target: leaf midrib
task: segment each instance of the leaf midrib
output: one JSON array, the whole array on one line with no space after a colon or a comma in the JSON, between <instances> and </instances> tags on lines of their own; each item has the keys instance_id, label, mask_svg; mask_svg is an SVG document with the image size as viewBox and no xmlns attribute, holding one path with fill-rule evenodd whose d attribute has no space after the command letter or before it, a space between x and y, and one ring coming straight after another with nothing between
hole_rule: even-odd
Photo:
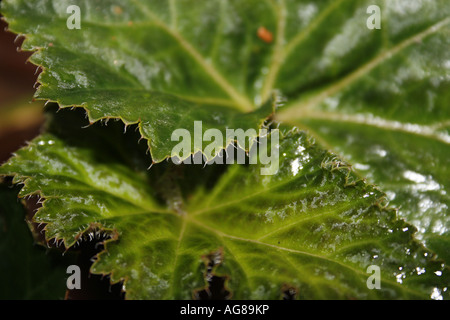
<instances>
[{"instance_id":1,"label":"leaf midrib","mask_svg":"<svg viewBox=\"0 0 450 320\"><path fill-rule=\"evenodd\" d=\"M280 121L284 121L290 123L297 121L302 121L299 119L306 119L311 110L320 105L323 101L331 96L335 95L352 84L359 79L369 73L385 61L390 59L399 53L404 49L415 43L419 43L425 38L439 31L441 28L450 23L450 17L447 17L424 30L404 40L403 41L387 50L383 50L382 52L366 63L343 78L323 89L306 99L302 99L293 102L286 106L286 110L279 112L277 119Z\"/></svg>"},{"instance_id":2,"label":"leaf midrib","mask_svg":"<svg viewBox=\"0 0 450 320\"><path fill-rule=\"evenodd\" d=\"M222 103L226 101L221 98L221 105L236 109L245 113L254 111L256 108L247 97L236 90L225 78L212 63L210 63L193 47L191 43L184 38L173 26L168 26L146 7L136 1L130 0L137 6L143 10L152 21L137 21L130 25L128 23L112 22L105 22L84 20L84 23L106 27L120 27L129 28L135 26L157 26L175 39L180 46L187 52L221 89L228 94L231 99L230 102ZM52 17L52 19L56 19L59 17ZM62 18L61 18L61 20L67 20ZM140 83L135 83L140 85Z\"/></svg>"},{"instance_id":3,"label":"leaf midrib","mask_svg":"<svg viewBox=\"0 0 450 320\"><path fill-rule=\"evenodd\" d=\"M317 120L342 123L347 123L371 126L385 130L401 132L420 136L435 140L446 144L450 144L450 136L442 132L436 131L436 127L437 127L446 122L439 122L428 125L422 125L414 123L400 122L378 117L374 117L370 114L348 114L335 112L319 111L304 112L303 121L313 120Z\"/></svg>"},{"instance_id":4,"label":"leaf midrib","mask_svg":"<svg viewBox=\"0 0 450 320\"><path fill-rule=\"evenodd\" d=\"M262 92L262 101L267 100L272 92L280 70L284 62L294 51L294 49L310 36L314 29L316 29L324 19L330 15L344 0L335 0L316 17L315 17L313 21L309 23L307 27L298 33L285 45L285 29L286 19L284 10L286 10L284 1L282 1L280 7L279 7L274 4L275 9L277 12L278 22L276 40L274 51L272 58L272 62L269 68L269 71L264 81Z\"/></svg>"},{"instance_id":5,"label":"leaf midrib","mask_svg":"<svg viewBox=\"0 0 450 320\"><path fill-rule=\"evenodd\" d=\"M361 277L367 278L367 274L358 269L356 269L353 267L325 256L319 255L309 252L303 251L282 247L252 239L243 238L227 234L216 229L212 228L197 220L191 217L190 216L189 220L193 223L217 235L222 238L226 238L239 241L248 242L259 245L266 246L270 247L274 249L303 255L312 257L317 259L326 261L330 263L334 263L340 265L340 266L350 270L356 274ZM425 294L399 284L399 283L391 281L382 277L380 281L399 288L421 297L427 297Z\"/></svg>"},{"instance_id":6,"label":"leaf midrib","mask_svg":"<svg viewBox=\"0 0 450 320\"><path fill-rule=\"evenodd\" d=\"M245 200L252 198L261 194L269 192L274 189L281 187L290 183L296 180L297 179L305 177L301 175L299 175L290 179L286 179L281 182L277 184L273 184L269 187L266 188L243 196L244 197L236 198L232 201L225 203L222 202L221 204L212 207L208 207L192 212L191 215L195 216L203 214L203 213L223 207L226 207L235 203L239 203ZM314 173L320 170L321 169L318 169L311 172L308 172L308 174ZM305 189L305 193L312 192L306 188ZM212 201L213 199L209 200Z\"/></svg>"},{"instance_id":7,"label":"leaf midrib","mask_svg":"<svg viewBox=\"0 0 450 320\"><path fill-rule=\"evenodd\" d=\"M240 107L242 111L249 112L256 109L247 97L238 92L223 76L212 64L207 62L205 58L193 47L191 43L184 38L177 30L167 25L161 20L146 6L135 0L131 0L135 5L143 10L148 17L154 21L157 26L173 37L188 54L190 54L203 69L236 103L236 105Z\"/></svg>"}]
</instances>

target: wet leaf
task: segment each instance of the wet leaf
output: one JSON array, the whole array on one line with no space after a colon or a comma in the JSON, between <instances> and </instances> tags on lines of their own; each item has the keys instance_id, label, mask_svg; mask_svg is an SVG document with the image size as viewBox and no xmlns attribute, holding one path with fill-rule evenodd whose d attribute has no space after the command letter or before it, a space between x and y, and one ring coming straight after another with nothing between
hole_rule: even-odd
<instances>
[{"instance_id":1,"label":"wet leaf","mask_svg":"<svg viewBox=\"0 0 450 320\"><path fill-rule=\"evenodd\" d=\"M399 215L418 228L417 236L449 263L450 259L450 134L450 50L450 4L446 1L369 1L380 6L383 20L381 30L369 30L359 26L360 10L342 19L341 23L333 24L333 31L315 42L315 47L309 46L320 29L310 34L297 50L303 54L295 56L298 64L308 64L309 79L304 77L303 98L280 112L279 119L290 122L310 132L327 149L336 152L360 173L387 193L391 204L399 208ZM290 79L287 74L279 79ZM319 84L312 88L313 83Z\"/></svg>"},{"instance_id":2,"label":"wet leaf","mask_svg":"<svg viewBox=\"0 0 450 320\"><path fill-rule=\"evenodd\" d=\"M2 10L12 31L26 36L22 49L38 51L29 60L43 68L38 80L41 84L35 96L40 99L56 101L62 106L82 106L87 110L91 122L106 118L121 118L126 124L139 123L142 136L148 139L153 161L158 162L173 154L171 149L178 143L170 140L174 129L185 128L194 134L193 121L203 121L203 129L216 128L224 132L226 128L258 129L273 112L275 105L269 98L258 102L255 85L263 76L260 71L269 61L271 46L258 39L257 30L261 23L270 28L276 28L272 4L259 1L209 1L205 2L110 0L99 3L90 1L59 1L41 0L32 2L11 0L2 4ZM69 30L66 23L70 15L66 12L69 5L79 5L81 14L81 29ZM219 146L223 147L231 141L225 141Z\"/></svg>"},{"instance_id":3,"label":"wet leaf","mask_svg":"<svg viewBox=\"0 0 450 320\"><path fill-rule=\"evenodd\" d=\"M158 162L171 155L175 143L169 140L174 129L183 128L193 131L192 124L194 120L203 120L205 129L213 127L223 130L227 127L256 128L274 111L269 99L275 90L292 109L282 118L303 117L304 107L313 107L345 90L362 77L376 70L388 60L395 65L395 56L408 69L408 65L419 66L402 73L405 69L397 65L397 82L381 81L380 87L390 87L391 93L403 84L398 82L409 76L413 80L424 76L425 63L416 50L428 52L422 58L436 60L437 54L429 46L445 48L442 31L448 26L449 7L445 0L433 1L378 1L366 0L310 1L290 0L268 1L251 0L243 1L166 1L106 0L99 4L88 0L66 1L39 0L32 3L24 0L8 0L2 6L2 12L6 17L12 31L27 36L22 48L39 51L30 58L32 62L43 67L44 71L39 78L41 85L35 96L41 99L57 101L61 106L84 106L92 121L112 117L121 118L127 123L140 123L141 134L148 139L154 161ZM381 30L371 30L366 27L367 9L371 5L380 5L383 21ZM68 5L77 5L80 9L81 29L67 29ZM381 74L384 79L385 71L392 71L390 67L382 67ZM354 104L349 107L353 114L360 109ZM384 108L394 108L393 103L388 102Z\"/></svg>"},{"instance_id":4,"label":"wet leaf","mask_svg":"<svg viewBox=\"0 0 450 320\"><path fill-rule=\"evenodd\" d=\"M449 262L449 162L449 6L446 0L426 1L411 0L266 1L101 1L36 1L10 0L1 5L12 30L27 36L23 48L37 51L30 60L43 67L37 98L55 100L62 106L84 106L91 121L114 117L128 124L139 122L141 135L148 139L154 162L173 155L170 135L176 127L192 130L193 120L202 120L205 128L258 128L279 105L278 120L292 123L307 131L326 149L342 155L339 159L317 147L304 133L291 132L284 136L282 145L289 148L299 145L312 153L313 178L304 172L301 155L287 152L281 162L291 173L282 170L275 176L261 177L258 166L228 166L224 174L222 169L169 169L163 164L146 171L147 160L129 142L119 145L123 138L118 130L86 130L97 139L79 138L69 130L51 130L26 151L3 169L5 173L20 172L23 179L30 174L28 189L50 193L48 215L50 236L63 237L70 246L82 232L101 227L110 230L121 242L110 242L111 256L102 255L94 270L113 274L114 279L126 278L128 297L187 297L202 291L206 264L198 257L223 252L223 259L215 268L231 278L227 284L234 297L272 297L294 286L300 298L335 297L446 297L447 269L443 270L412 238L414 227L395 220L394 213L380 205L382 193L361 181L355 182L360 175L381 186L404 219L418 226L417 238ZM263 230L290 226L289 214L281 224L283 203L293 205L298 199L305 199L307 219L300 227L260 245ZM368 291L361 279L372 256L382 261L383 284L390 290ZM82 14L82 30L66 30L67 5L79 4ZM380 31L366 28L368 5L380 5L382 21ZM333 225L316 205L323 187L331 193L323 205L338 222ZM274 178L286 181L287 190L271 187ZM148 239L147 224L158 226L155 238ZM31 155L42 155L49 163L31 162ZM359 172L346 182L349 164ZM349 215L338 205L340 200L349 202ZM291 277L299 266L306 276ZM338 227L350 224L349 219L357 226L356 230ZM289 275L284 279L270 277L271 273ZM304 189L293 176L306 180ZM339 262L339 266L324 261L324 257ZM303 216L297 206L292 217ZM354 212L356 208L366 208L361 216ZM197 211L205 212L195 219L189 218ZM152 252L162 253L157 263ZM385 238L380 236L384 227L388 231ZM333 195L343 195L332 204ZM235 222L245 218L245 227ZM123 269L114 264L124 262ZM128 221L128 212L135 214Z\"/></svg>"},{"instance_id":5,"label":"wet leaf","mask_svg":"<svg viewBox=\"0 0 450 320\"><path fill-rule=\"evenodd\" d=\"M185 166L168 163L156 164L147 172L146 167L151 160L134 144L139 135L132 131L123 136L121 124L111 123L106 127L96 125L83 129L83 121L74 122L74 111L61 111L47 132L33 141L0 169L0 174L15 175L14 181L24 183L20 196L38 193L46 200L34 220L46 223L46 236L64 240L67 247L73 245L82 235L102 230L111 234L113 239L106 242L106 251L100 254L92 269L94 273L110 273L113 281L125 280L126 297L133 299L190 299L203 290L208 282L204 275L226 277L225 286L234 299L277 299L283 297L287 288L295 288L299 299L341 298L352 299L399 298L437 298L448 296L449 271L413 238L414 227L396 219L395 210L385 207L384 194L351 172L348 165L332 154L322 149L304 132L296 130L283 131L279 146L280 160L278 172L274 175L260 176L261 165L233 165ZM381 271L381 290L370 290L367 286L369 265L379 266ZM177 206L171 206L175 200L179 202ZM171 193L164 192L169 185Z\"/></svg>"}]
</instances>

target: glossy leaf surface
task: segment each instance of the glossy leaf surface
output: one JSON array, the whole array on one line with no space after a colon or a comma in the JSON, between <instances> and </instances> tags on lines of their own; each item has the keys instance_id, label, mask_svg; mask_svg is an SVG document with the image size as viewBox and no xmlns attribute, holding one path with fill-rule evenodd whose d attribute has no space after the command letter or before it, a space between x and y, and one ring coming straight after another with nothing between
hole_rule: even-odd
<instances>
[{"instance_id":1,"label":"glossy leaf surface","mask_svg":"<svg viewBox=\"0 0 450 320\"><path fill-rule=\"evenodd\" d=\"M141 134L149 140L153 161L158 162L172 154L171 132L179 127L191 130L193 121L202 120L205 128L258 128L272 112L275 103L268 98L275 92L284 105L276 119L293 123L306 130L326 149L336 151L369 181L381 185L403 218L419 227L418 238L449 262L449 170L449 6L446 0L428 1L207 1L101 1L36 1L32 3L12 0L1 5L12 30L28 36L23 48L38 51L31 60L44 67L36 97L57 101L63 106L85 106L91 121L113 117L124 119L127 124L139 122ZM195 275L188 288L182 286L183 279L175 276L179 261L192 261L221 247L225 257L217 269L230 276L229 286L235 297L259 297L255 288L261 288L261 297L274 297L282 284L296 286L302 298L333 297L333 289L323 289L323 279L341 283L336 295L340 297L413 297L423 294L436 298L446 294L443 287L428 278L442 280L446 273L421 262L421 251L411 239L412 228L398 222L402 227L394 228L393 213L372 204L380 202L381 193L359 182L349 190L343 178L348 169L314 172L333 192L349 203L350 217L359 205L369 209L364 219L394 232L384 239L392 244L402 243L396 249L381 241L376 227L358 224L355 233L361 232L361 247L354 249L360 259L339 255L339 247L358 236L339 228L339 237L333 238L332 227L321 220L322 214L313 200L325 191L313 184L305 173L307 193L303 194L291 175L304 169L298 154L286 152L284 167L291 169L290 174L261 178L258 166L231 166L218 183L202 181L206 171L184 170L199 186L195 188L166 169L152 169L150 176L136 160L147 162L125 141L121 134L88 129L99 139L85 142L75 136L50 133L28 149L29 154L51 161L55 155L59 161L38 164L19 157L3 169L5 173L20 172L23 177L31 175L27 189L49 193L47 221L49 235L63 237L69 244L76 240L80 232L98 226L116 231L121 240L110 244L112 258L104 257L94 266L97 272L112 272L117 280L126 276L128 297L188 297L204 280L191 267L182 270ZM274 281L270 290L268 271L250 254L262 245L274 264L270 269L277 274L292 275L285 263L280 267L272 250L280 250L292 260L299 261L297 254L313 251L314 257L336 259L344 265L363 269L362 257L384 257L383 268L389 283L402 289L366 292L347 276L343 281L329 264L325 273L312 269L323 263L301 264L311 281L302 282L300 277ZM263 230L291 225L289 218L260 225L250 223L267 216L285 216L278 210L285 204L291 205L304 198L308 214L321 227L314 239L315 224L300 224L304 229L300 236L294 231L289 239L306 239L301 243L285 245L283 237L260 245ZM82 30L66 30L68 4L79 4L82 14ZM367 7L374 4L381 7L381 31L366 28ZM134 261L124 258L123 274L113 268L114 263L119 263L122 243L133 247ZM290 133L283 140L291 149L297 144L309 151L304 134ZM327 201L323 204L339 223L348 223L337 199L333 206ZM148 259L159 245L169 250L159 260L173 262L172 268ZM287 195L275 188L274 195L266 190L274 179L287 180ZM148 222L159 227L156 239L145 241ZM220 216L202 206L220 201ZM325 154L312 156L316 166L329 163ZM199 237L197 245L184 246L191 234ZM249 219L245 231L236 226L239 219ZM375 239L376 254L369 250L367 239ZM189 196L170 192L178 184ZM201 228L191 216L202 211ZM327 256L326 245L333 246L337 256ZM238 257L230 258L236 247L242 249ZM253 203L253 192L265 197ZM87 178L89 184L75 180L74 176ZM134 213L134 219L123 217L125 211ZM137 240L127 232L130 228L138 234ZM236 185L234 192L229 192L231 182ZM67 212L56 214L56 208L62 208ZM198 262L191 262L199 270L203 268ZM372 221L372 213L382 218ZM150 282L139 282L143 275ZM423 280L428 289L420 288Z\"/></svg>"},{"instance_id":2,"label":"glossy leaf surface","mask_svg":"<svg viewBox=\"0 0 450 320\"><path fill-rule=\"evenodd\" d=\"M204 128L258 128L273 110L269 99L275 90L293 110L317 104L381 65L392 56L406 56L412 61L417 54L402 54L415 43L428 39L435 46L443 47L442 38L431 37L448 26L449 7L445 0L433 1L312 1L290 0L268 1L251 0L243 1L166 1L106 0L99 3L85 0L69 1L38 0L31 3L24 0L8 0L1 7L13 32L25 35L24 50L39 50L30 60L45 70L38 79L41 84L36 97L56 101L63 106L84 106L88 111L91 122L102 118L117 117L128 123L140 123L142 135L148 139L154 161L158 162L171 155L174 143L169 140L174 129L183 128L193 131L192 124L194 120L204 120ZM382 10L382 30L371 30L366 27L367 7L378 4ZM80 29L68 29L67 25L73 12L67 8L76 4L80 9ZM441 58L426 46L429 59ZM383 84L394 89L402 83L390 83L388 78ZM386 108L394 107L392 103L387 103Z\"/></svg>"},{"instance_id":3,"label":"glossy leaf surface","mask_svg":"<svg viewBox=\"0 0 450 320\"><path fill-rule=\"evenodd\" d=\"M37 138L0 169L0 174L15 175L15 182L25 182L20 196L37 193L47 199L34 220L47 224L46 229L48 238L64 239L66 246L72 246L83 233L98 231L111 233L113 239L107 242L106 251L100 254L92 269L94 273L112 273L113 282L125 279L124 288L131 299L141 298L160 299L176 298L187 299L194 297L205 287L205 275L227 276L226 287L236 299L279 299L287 288L295 288L300 299L335 298L441 298L447 294L449 271L413 238L414 227L396 219L395 211L384 206L383 194L351 173L347 164L320 148L304 133L296 130L284 132L280 141L280 165L277 174L266 176L259 175L260 165L232 165L188 166L169 164L156 164L147 172L145 151L135 147L136 134L131 132L123 136L121 124L113 123L105 127L95 125L81 130L82 122L73 122L74 111L66 119L62 110L48 132ZM369 290L366 283L370 275L366 268L371 265L379 266L381 271L381 290ZM207 264L213 268L207 273Z\"/></svg>"},{"instance_id":4,"label":"glossy leaf surface","mask_svg":"<svg viewBox=\"0 0 450 320\"><path fill-rule=\"evenodd\" d=\"M36 94L38 98L56 101L62 106L84 106L88 112L91 121L112 117L122 119L126 124L139 123L142 136L148 139L154 162L159 162L172 155L172 149L176 143L170 140L174 129L183 128L194 133L193 121L203 121L203 129L216 128L224 132L226 128L258 129L273 112L274 106L269 99L257 110L250 98L255 90L254 85L261 78L260 69L267 61L271 46L258 39L256 31L259 23L264 23L256 17L263 17L267 26L275 24L271 4L253 0L249 3L214 1L203 2L111 0L98 2L86 1L58 1L40 0L32 3L27 1L6 1L2 6L2 13L6 16L11 30L27 36L22 49L39 51L32 56L31 61L44 69L38 80L41 84ZM66 9L71 5L78 5L81 13L81 29L69 30L66 23L69 16ZM223 147L230 142L225 141L217 145Z\"/></svg>"},{"instance_id":5,"label":"glossy leaf surface","mask_svg":"<svg viewBox=\"0 0 450 320\"><path fill-rule=\"evenodd\" d=\"M358 28L357 15L334 27L337 31L319 42L323 49L311 50L304 48L305 62L310 60L309 69L310 75L317 75L326 70L321 64L312 61L325 61L341 74L328 82L321 81L317 90L305 90L303 98L280 112L278 119L290 122L310 132L324 147L337 153L370 181L380 186L388 195L392 205L399 207L399 215L419 229L418 237L448 262L450 258L450 210L450 134L450 80L448 76L450 72L450 4L446 1L385 1L380 4L382 20L380 30Z\"/></svg>"}]
</instances>

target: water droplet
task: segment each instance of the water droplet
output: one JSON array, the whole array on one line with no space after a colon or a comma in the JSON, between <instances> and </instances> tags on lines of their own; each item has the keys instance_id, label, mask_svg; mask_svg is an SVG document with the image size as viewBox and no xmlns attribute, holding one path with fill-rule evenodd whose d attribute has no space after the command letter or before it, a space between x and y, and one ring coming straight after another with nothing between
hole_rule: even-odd
<instances>
[{"instance_id":1,"label":"water droplet","mask_svg":"<svg viewBox=\"0 0 450 320\"><path fill-rule=\"evenodd\" d=\"M433 288L433 289L432 293L430 297L432 298L430 299L437 300L443 300L443 297L440 290L437 288Z\"/></svg>"},{"instance_id":2,"label":"water droplet","mask_svg":"<svg viewBox=\"0 0 450 320\"><path fill-rule=\"evenodd\" d=\"M424 268L416 267L417 274L420 275L426 272L426 269Z\"/></svg>"}]
</instances>

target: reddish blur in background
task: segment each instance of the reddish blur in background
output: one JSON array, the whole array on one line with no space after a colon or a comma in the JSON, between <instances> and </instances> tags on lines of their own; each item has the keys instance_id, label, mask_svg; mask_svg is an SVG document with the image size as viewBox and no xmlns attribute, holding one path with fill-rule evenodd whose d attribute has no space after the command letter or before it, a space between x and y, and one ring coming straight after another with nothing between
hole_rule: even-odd
<instances>
[{"instance_id":1,"label":"reddish blur in background","mask_svg":"<svg viewBox=\"0 0 450 320\"><path fill-rule=\"evenodd\" d=\"M11 155L15 151L38 134L43 121L42 109L43 104L40 102L31 103L35 89L33 87L38 76L37 67L26 61L31 54L30 52L22 52L18 50L23 41L23 37L16 39L16 34L6 31L7 24L2 20L0 20L0 164L6 161Z\"/></svg>"}]
</instances>

